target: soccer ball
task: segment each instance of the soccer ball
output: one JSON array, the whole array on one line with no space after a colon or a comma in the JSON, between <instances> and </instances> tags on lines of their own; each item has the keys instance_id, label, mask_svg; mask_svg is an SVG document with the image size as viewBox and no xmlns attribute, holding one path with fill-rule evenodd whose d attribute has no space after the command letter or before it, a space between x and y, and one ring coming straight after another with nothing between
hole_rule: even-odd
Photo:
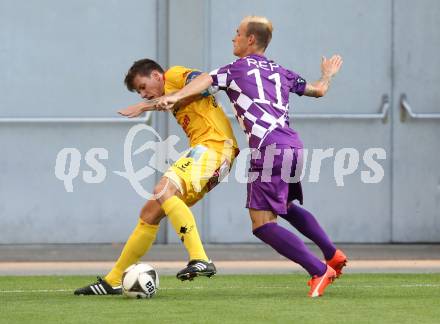
<instances>
[{"instance_id":1,"label":"soccer ball","mask_svg":"<svg viewBox=\"0 0 440 324\"><path fill-rule=\"evenodd\" d=\"M122 277L122 290L124 295L130 298L152 298L156 293L159 286L159 277L156 271L149 264L143 263L139 263L132 265L125 270Z\"/></svg>"}]
</instances>

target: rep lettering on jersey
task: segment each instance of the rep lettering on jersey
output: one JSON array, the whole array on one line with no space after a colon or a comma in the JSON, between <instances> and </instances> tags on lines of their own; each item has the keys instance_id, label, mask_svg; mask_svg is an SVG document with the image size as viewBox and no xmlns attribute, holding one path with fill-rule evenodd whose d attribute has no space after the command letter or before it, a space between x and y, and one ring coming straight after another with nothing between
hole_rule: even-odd
<instances>
[{"instance_id":1,"label":"rep lettering on jersey","mask_svg":"<svg viewBox=\"0 0 440 324\"><path fill-rule=\"evenodd\" d=\"M213 85L225 90L233 106L234 113L240 125L246 134L251 148L260 148L273 143L290 145L295 148L302 148L302 143L297 133L289 127L289 93L295 93L303 96L305 89L306 81L296 73L285 68L261 55L252 54L211 72Z\"/></svg>"},{"instance_id":2,"label":"rep lettering on jersey","mask_svg":"<svg viewBox=\"0 0 440 324\"><path fill-rule=\"evenodd\" d=\"M249 67L253 65L254 66L261 69L266 70L274 71L274 69L279 67L279 65L271 61L259 60L249 57L248 58L247 56L246 61Z\"/></svg>"}]
</instances>

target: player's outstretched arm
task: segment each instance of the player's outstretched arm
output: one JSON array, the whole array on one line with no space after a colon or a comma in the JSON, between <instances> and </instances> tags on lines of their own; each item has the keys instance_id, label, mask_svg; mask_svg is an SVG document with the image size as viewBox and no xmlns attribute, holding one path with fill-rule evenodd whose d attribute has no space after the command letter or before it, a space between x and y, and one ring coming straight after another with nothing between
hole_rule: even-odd
<instances>
[{"instance_id":1,"label":"player's outstretched arm","mask_svg":"<svg viewBox=\"0 0 440 324\"><path fill-rule=\"evenodd\" d=\"M332 77L337 74L341 67L343 62L341 55L334 55L329 59L323 56L321 63L321 78L315 82L307 83L304 95L311 97L320 97L324 96L327 92L329 88Z\"/></svg>"},{"instance_id":2,"label":"player's outstretched arm","mask_svg":"<svg viewBox=\"0 0 440 324\"><path fill-rule=\"evenodd\" d=\"M160 98L157 106L161 109L170 109L178 102L185 102L194 98L198 96L211 86L212 82L212 79L210 75L206 73L202 73L184 87L178 91L172 94L167 95Z\"/></svg>"},{"instance_id":3,"label":"player's outstretched arm","mask_svg":"<svg viewBox=\"0 0 440 324\"><path fill-rule=\"evenodd\" d=\"M119 115L125 116L131 118L137 117L143 113L148 111L157 110L156 103L157 105L158 99L153 99L151 100L146 100L133 105L131 105L125 108L118 111Z\"/></svg>"}]
</instances>

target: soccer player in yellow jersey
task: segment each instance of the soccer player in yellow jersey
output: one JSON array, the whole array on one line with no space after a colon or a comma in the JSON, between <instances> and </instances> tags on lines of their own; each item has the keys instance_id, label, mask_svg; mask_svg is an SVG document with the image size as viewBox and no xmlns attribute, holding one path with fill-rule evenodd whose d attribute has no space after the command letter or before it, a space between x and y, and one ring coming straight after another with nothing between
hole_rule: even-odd
<instances>
[{"instance_id":1,"label":"soccer player in yellow jersey","mask_svg":"<svg viewBox=\"0 0 440 324\"><path fill-rule=\"evenodd\" d=\"M138 261L151 247L155 240L161 218L167 217L189 253L189 262L185 268L178 272L177 279L190 280L197 276L213 276L216 272L215 266L205 253L192 212L189 208L198 201L227 175L238 152L238 147L229 121L209 90L188 101L174 107L172 111L178 123L182 127L190 142L190 149L171 166L154 188L154 197L149 200L141 210L139 222L126 243L120 256L112 269L103 279L98 277L98 281L75 291L75 295L94 295L121 294L121 278L124 270ZM147 100L120 110L121 116L136 117L146 111L155 110L155 105L151 100L179 90L202 72L176 65L165 71L154 61L147 58L135 62L126 75L125 82L128 90L137 92L142 98Z\"/></svg>"}]
</instances>

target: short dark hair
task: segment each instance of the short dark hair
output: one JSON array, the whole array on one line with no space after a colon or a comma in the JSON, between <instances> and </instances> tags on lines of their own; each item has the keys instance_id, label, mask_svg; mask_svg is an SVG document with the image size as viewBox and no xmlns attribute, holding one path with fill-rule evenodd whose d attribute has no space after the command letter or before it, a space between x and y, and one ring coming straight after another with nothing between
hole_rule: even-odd
<instances>
[{"instance_id":1,"label":"short dark hair","mask_svg":"<svg viewBox=\"0 0 440 324\"><path fill-rule=\"evenodd\" d=\"M149 77L153 71L157 71L163 74L165 72L162 68L158 63L153 60L145 58L135 61L128 71L125 77L124 82L128 90L132 92L136 90L135 89L133 82L136 76L139 75Z\"/></svg>"}]
</instances>

